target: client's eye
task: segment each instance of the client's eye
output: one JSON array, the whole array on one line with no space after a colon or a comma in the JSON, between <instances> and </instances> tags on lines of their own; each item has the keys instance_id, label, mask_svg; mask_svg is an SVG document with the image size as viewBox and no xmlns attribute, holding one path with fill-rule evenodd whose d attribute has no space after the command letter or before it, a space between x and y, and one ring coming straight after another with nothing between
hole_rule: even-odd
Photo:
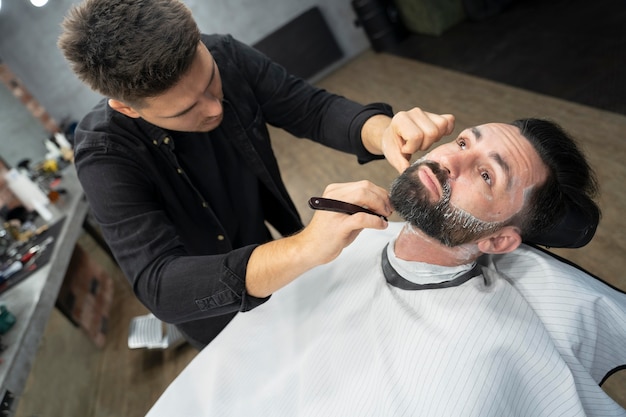
<instances>
[{"instance_id":1,"label":"client's eye","mask_svg":"<svg viewBox=\"0 0 626 417\"><path fill-rule=\"evenodd\" d=\"M456 141L458 146L463 150L465 150L467 145L465 139L460 138Z\"/></svg>"},{"instance_id":2,"label":"client's eye","mask_svg":"<svg viewBox=\"0 0 626 417\"><path fill-rule=\"evenodd\" d=\"M481 174L482 177L485 182L489 185L493 184L492 183L490 175L487 171L483 171Z\"/></svg>"}]
</instances>

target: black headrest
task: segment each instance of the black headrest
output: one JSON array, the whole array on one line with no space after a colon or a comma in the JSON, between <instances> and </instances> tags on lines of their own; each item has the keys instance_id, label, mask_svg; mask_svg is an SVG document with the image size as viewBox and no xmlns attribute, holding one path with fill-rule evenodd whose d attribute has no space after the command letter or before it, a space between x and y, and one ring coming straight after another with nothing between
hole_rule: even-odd
<instances>
[{"instance_id":1,"label":"black headrest","mask_svg":"<svg viewBox=\"0 0 626 417\"><path fill-rule=\"evenodd\" d=\"M591 202L587 204L568 204L566 209L560 221L553 227L543 232L531 237L524 239L524 242L552 248L579 248L585 246L593 237L597 228L600 218L600 212L597 206Z\"/></svg>"}]
</instances>

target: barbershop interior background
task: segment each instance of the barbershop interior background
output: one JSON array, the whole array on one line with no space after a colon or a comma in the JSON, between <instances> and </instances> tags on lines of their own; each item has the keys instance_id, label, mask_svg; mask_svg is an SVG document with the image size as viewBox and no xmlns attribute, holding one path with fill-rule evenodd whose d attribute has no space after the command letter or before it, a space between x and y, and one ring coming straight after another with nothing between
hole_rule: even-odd
<instances>
[{"instance_id":1,"label":"barbershop interior background","mask_svg":"<svg viewBox=\"0 0 626 417\"><path fill-rule=\"evenodd\" d=\"M327 89L363 102L386 101L397 110L418 106L433 112L456 114L458 131L469 125L533 116L552 117L581 140L600 177L603 217L595 239L584 249L554 251L622 289L626 289L626 240L624 236L626 201L623 184L626 179L626 75L623 70L626 59L626 4L621 0L517 0L488 2L405 0L388 1L326 0L206 1L186 0L204 33L229 33L245 43L255 45L294 72ZM143 415L197 352L185 345L162 350L129 349L127 342L130 319L148 312L133 296L126 280L94 235L84 232L77 242L101 274L113 283L113 299L107 312L108 324L101 346L81 328L71 323L58 309L52 309L15 412L16 416L82 416ZM47 151L43 140L51 135L42 120L46 117L63 127L79 119L100 99L73 76L56 45L61 20L73 1L51 0L43 7L35 7L26 0L2 0L0 11L0 65L33 99L26 106L9 84L0 87L0 156L11 167L24 160L41 161ZM311 217L305 203L310 195L321 193L325 184L366 178L387 187L396 172L381 162L360 166L352 158L295 140L281 132L273 131L276 151L287 184L305 222ZM626 378L621 371L609 380L605 388L626 408Z\"/></svg>"}]
</instances>

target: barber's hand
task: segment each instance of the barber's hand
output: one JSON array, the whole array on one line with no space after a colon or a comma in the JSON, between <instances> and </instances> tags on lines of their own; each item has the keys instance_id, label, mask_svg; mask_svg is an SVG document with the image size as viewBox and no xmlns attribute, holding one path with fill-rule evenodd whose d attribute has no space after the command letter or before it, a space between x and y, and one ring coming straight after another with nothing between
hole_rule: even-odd
<instances>
[{"instance_id":1,"label":"barber's hand","mask_svg":"<svg viewBox=\"0 0 626 417\"><path fill-rule=\"evenodd\" d=\"M445 136L451 134L454 129L455 117L451 114L439 114L429 113L417 107L407 111L401 111L394 115L389 125L385 130L382 137L382 151L389 163L401 173L410 165L410 160L413 154L418 151L426 151L431 145Z\"/></svg>"},{"instance_id":2,"label":"barber's hand","mask_svg":"<svg viewBox=\"0 0 626 417\"><path fill-rule=\"evenodd\" d=\"M295 279L303 273L317 266L332 261L354 240L363 228L385 229L389 224L379 216L361 212L352 215L328 211L316 211L309 225L298 233L281 239L274 240L258 246L254 249L248 261L246 273L246 289L249 294L259 298L266 297ZM383 216L390 216L392 211L386 190L368 181L350 183L332 184L326 187L323 197L347 202L365 207Z\"/></svg>"},{"instance_id":3,"label":"barber's hand","mask_svg":"<svg viewBox=\"0 0 626 417\"><path fill-rule=\"evenodd\" d=\"M384 229L388 226L388 222L378 216L366 213L348 214L318 210L314 214L312 219L308 226L299 233L304 246L303 250L309 251L312 258L317 258L318 262L323 263L329 262L338 256L345 247L352 243L363 228ZM326 187L322 197L343 201L365 207L383 216L387 217L391 215L392 211L388 196L388 191L368 181L360 181L358 182L331 184Z\"/></svg>"}]
</instances>

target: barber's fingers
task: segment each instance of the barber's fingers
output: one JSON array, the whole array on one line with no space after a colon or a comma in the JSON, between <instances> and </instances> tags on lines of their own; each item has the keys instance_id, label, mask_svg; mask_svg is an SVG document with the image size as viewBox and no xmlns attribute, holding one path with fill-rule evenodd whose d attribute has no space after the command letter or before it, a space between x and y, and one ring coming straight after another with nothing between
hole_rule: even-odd
<instances>
[{"instance_id":1,"label":"barber's fingers","mask_svg":"<svg viewBox=\"0 0 626 417\"><path fill-rule=\"evenodd\" d=\"M385 229L389 224L379 216L361 212L353 214L346 214L332 211L316 210L310 222L301 233L304 241L305 250L312 254L323 263L330 261L339 255L343 249L351 243L364 228ZM360 181L351 183L332 184L326 187L323 197L355 204L369 209L386 217L391 215L392 211L386 190L368 181Z\"/></svg>"},{"instance_id":2,"label":"barber's fingers","mask_svg":"<svg viewBox=\"0 0 626 417\"><path fill-rule=\"evenodd\" d=\"M385 134L382 143L382 150L385 157L389 164L391 165L400 173L404 172L405 169L409 167L412 154L403 153L402 150L403 143L399 143L401 138Z\"/></svg>"},{"instance_id":3,"label":"barber's fingers","mask_svg":"<svg viewBox=\"0 0 626 417\"><path fill-rule=\"evenodd\" d=\"M366 180L344 183L337 183L328 185L323 193L323 197L342 201L358 205L369 209L377 213L386 217L392 214L392 210L387 190L378 186L371 182Z\"/></svg>"},{"instance_id":4,"label":"barber's fingers","mask_svg":"<svg viewBox=\"0 0 626 417\"><path fill-rule=\"evenodd\" d=\"M453 131L455 119L452 114L437 114L424 111L418 107L410 110L398 112L393 118L389 126L384 132L382 142L383 153L391 165L395 167L399 172L403 172L409 165L409 161L415 152L428 150L436 142Z\"/></svg>"},{"instance_id":5,"label":"barber's fingers","mask_svg":"<svg viewBox=\"0 0 626 417\"><path fill-rule=\"evenodd\" d=\"M424 111L419 108L414 108L408 111L398 112L391 121L390 127L394 135L400 139L401 147L402 152L411 154L419 150L425 151L434 143L452 132L454 128L454 116L450 114L437 114Z\"/></svg>"},{"instance_id":6,"label":"barber's fingers","mask_svg":"<svg viewBox=\"0 0 626 417\"><path fill-rule=\"evenodd\" d=\"M384 230L389 224L380 217L361 212L352 215L330 211L324 211L318 210L314 214L309 224L301 231L299 235L304 241L303 249L304 253L308 253L316 259L318 264L330 262L338 256L344 248L351 244L362 230L366 228Z\"/></svg>"}]
</instances>

